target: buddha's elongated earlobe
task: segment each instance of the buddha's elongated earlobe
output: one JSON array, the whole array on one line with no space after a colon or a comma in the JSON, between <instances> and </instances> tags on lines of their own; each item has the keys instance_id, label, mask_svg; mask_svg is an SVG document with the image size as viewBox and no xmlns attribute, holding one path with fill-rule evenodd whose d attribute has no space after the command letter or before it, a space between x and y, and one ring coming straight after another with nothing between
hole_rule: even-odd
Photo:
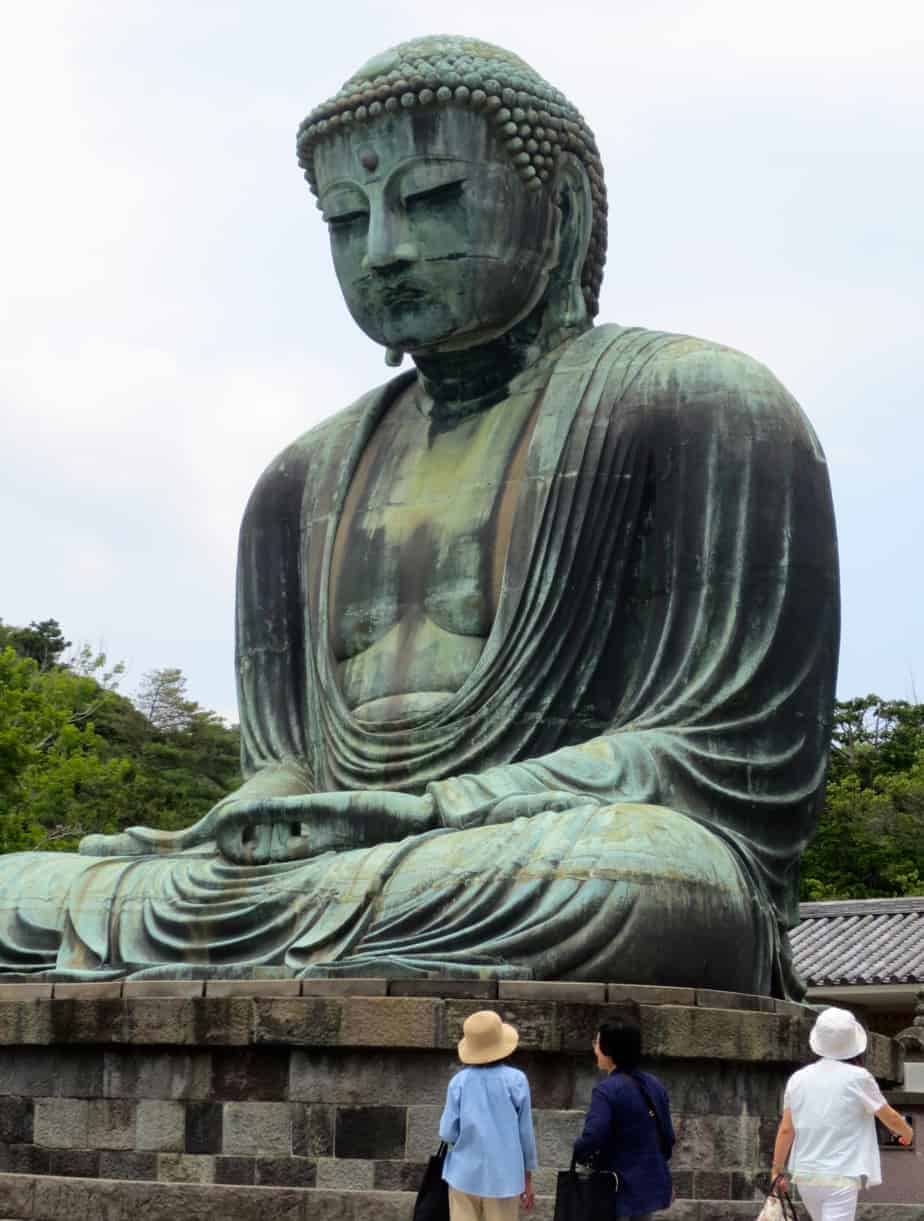
<instances>
[{"instance_id":1,"label":"buddha's elongated earlobe","mask_svg":"<svg viewBox=\"0 0 924 1221\"><path fill-rule=\"evenodd\" d=\"M587 310L583 292L579 283L572 281L568 286L566 298L563 304L561 323L562 327L572 327L581 325L585 321L587 314Z\"/></svg>"},{"instance_id":2,"label":"buddha's elongated earlobe","mask_svg":"<svg viewBox=\"0 0 924 1221\"><path fill-rule=\"evenodd\" d=\"M400 367L404 358L404 353L399 349L388 347L386 350L384 359L387 366L395 368Z\"/></svg>"},{"instance_id":3,"label":"buddha's elongated earlobe","mask_svg":"<svg viewBox=\"0 0 924 1221\"><path fill-rule=\"evenodd\" d=\"M564 328L584 326L588 320L587 300L583 283L583 272L590 242L593 220L593 208L590 182L586 170L575 155L567 154L561 158L555 184L558 210L560 214L557 268L552 277L550 301L554 301L559 314L559 324Z\"/></svg>"}]
</instances>

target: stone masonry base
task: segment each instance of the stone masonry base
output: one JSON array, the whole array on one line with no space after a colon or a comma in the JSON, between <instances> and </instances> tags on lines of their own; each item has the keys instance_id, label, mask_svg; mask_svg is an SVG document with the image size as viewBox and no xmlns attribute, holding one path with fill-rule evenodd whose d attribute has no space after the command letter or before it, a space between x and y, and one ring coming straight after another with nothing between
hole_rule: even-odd
<instances>
[{"instance_id":1,"label":"stone masonry base","mask_svg":"<svg viewBox=\"0 0 924 1221\"><path fill-rule=\"evenodd\" d=\"M406 1192L358 1191L158 1183L0 1174L0 1216L18 1221L134 1221L175 1221L182 1217L194 1221L322 1221L411 1221L415 1195ZM660 1215L673 1221L754 1221L760 1206L751 1201L677 1201L668 1212ZM856 1221L921 1221L924 1211L920 1205L860 1205ZM553 1209L552 1197L538 1198L533 1221L551 1221Z\"/></svg>"},{"instance_id":2,"label":"stone masonry base","mask_svg":"<svg viewBox=\"0 0 924 1221\"><path fill-rule=\"evenodd\" d=\"M0 984L0 1218L18 1221L74 1221L74 1217L155 1221L179 1215L283 1221L408 1221L425 1161L437 1146L437 1125L464 1018L479 1008L494 1007L521 1032L515 1060L531 1083L539 1156L537 1221L551 1218L556 1170L566 1165L597 1075L589 1044L599 1022L631 1006L641 1019L646 1060L670 1091L678 1138L673 1164L677 1201L667 1215L674 1221L722 1221L758 1215L785 1077L807 1059L812 1010L764 998L682 989L489 981L354 980L151 982L120 985ZM873 1035L868 1066L887 1083L899 1077L898 1053L892 1041ZM863 1221L922 1221L924 1207L880 1204L864 1206Z\"/></svg>"}]
</instances>

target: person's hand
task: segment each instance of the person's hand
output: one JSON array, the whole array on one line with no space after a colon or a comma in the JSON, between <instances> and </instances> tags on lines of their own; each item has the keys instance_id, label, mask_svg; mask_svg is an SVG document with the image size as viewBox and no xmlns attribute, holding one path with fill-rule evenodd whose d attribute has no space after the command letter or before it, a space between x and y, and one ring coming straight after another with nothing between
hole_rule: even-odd
<instances>
[{"instance_id":1,"label":"person's hand","mask_svg":"<svg viewBox=\"0 0 924 1221\"><path fill-rule=\"evenodd\" d=\"M329 851L341 851L397 841L409 835L418 834L436 825L435 807L432 798L388 791L369 790L240 799L231 801L221 811L216 832L216 840L222 855L235 863L257 865L278 861L289 861L314 857Z\"/></svg>"},{"instance_id":2,"label":"person's hand","mask_svg":"<svg viewBox=\"0 0 924 1221\"><path fill-rule=\"evenodd\" d=\"M789 1193L789 1184L785 1174L774 1175L771 1171L772 1189L771 1187L772 1194L780 1196Z\"/></svg>"},{"instance_id":3,"label":"person's hand","mask_svg":"<svg viewBox=\"0 0 924 1221\"><path fill-rule=\"evenodd\" d=\"M897 1138L899 1145L905 1147L909 1147L912 1143L912 1136L899 1135Z\"/></svg>"},{"instance_id":4,"label":"person's hand","mask_svg":"<svg viewBox=\"0 0 924 1221\"><path fill-rule=\"evenodd\" d=\"M524 1190L521 1194L520 1201L524 1210L529 1212L533 1209L535 1202L535 1196L533 1191L531 1174L527 1171L525 1179L525 1185Z\"/></svg>"}]
</instances>

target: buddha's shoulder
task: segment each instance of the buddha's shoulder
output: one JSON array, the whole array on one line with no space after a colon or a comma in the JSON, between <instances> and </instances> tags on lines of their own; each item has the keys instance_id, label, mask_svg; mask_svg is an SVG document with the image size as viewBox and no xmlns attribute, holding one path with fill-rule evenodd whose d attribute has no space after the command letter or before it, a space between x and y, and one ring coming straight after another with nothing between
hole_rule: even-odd
<instances>
[{"instance_id":1,"label":"buddha's shoulder","mask_svg":"<svg viewBox=\"0 0 924 1221\"><path fill-rule=\"evenodd\" d=\"M741 408L779 414L799 413L798 405L776 376L763 364L749 355L723 344L692 336L633 327L606 325L595 328L589 345L606 379L605 399L624 402L627 398L653 409L660 405L673 409L685 405L696 405L726 412Z\"/></svg>"},{"instance_id":2,"label":"buddha's shoulder","mask_svg":"<svg viewBox=\"0 0 924 1221\"><path fill-rule=\"evenodd\" d=\"M328 416L304 432L277 454L264 469L254 491L254 497L270 489L276 490L290 483L297 488L321 468L328 469L333 458L342 459L345 449L351 445L384 396L391 398L408 376L404 375L362 395L348 406Z\"/></svg>"}]
</instances>

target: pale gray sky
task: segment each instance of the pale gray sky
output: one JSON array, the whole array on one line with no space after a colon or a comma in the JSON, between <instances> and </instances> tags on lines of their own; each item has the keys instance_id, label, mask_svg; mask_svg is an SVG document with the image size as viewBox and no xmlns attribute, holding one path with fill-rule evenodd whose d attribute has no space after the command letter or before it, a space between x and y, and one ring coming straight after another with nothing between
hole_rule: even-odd
<instances>
[{"instance_id":1,"label":"pale gray sky","mask_svg":"<svg viewBox=\"0 0 924 1221\"><path fill-rule=\"evenodd\" d=\"M3 541L0 617L14 623L55 616L73 640L98 644L129 665L126 691L152 666L180 665L198 701L234 717L232 616L236 534L243 505L261 469L286 442L387 376L380 352L351 324L329 265L325 231L294 161L297 122L370 55L409 36L467 32L512 48L572 98L594 127L608 174L612 236L600 318L700 335L739 347L768 364L805 406L829 455L838 510L844 603L840 693L924 697L921 554L924 357L924 8L914 0L778 0L772 5L745 0L572 0L568 4L355 0L344 6L278 0L51 0L11 3L3 7L0 88L4 188L0 197L0 517Z\"/></svg>"}]
</instances>

